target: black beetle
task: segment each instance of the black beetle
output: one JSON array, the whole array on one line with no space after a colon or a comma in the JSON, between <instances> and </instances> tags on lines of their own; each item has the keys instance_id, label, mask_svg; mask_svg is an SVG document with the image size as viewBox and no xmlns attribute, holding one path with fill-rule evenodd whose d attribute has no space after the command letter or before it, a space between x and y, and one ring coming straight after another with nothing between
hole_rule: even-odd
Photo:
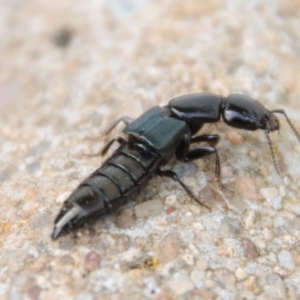
<instances>
[{"instance_id":1,"label":"black beetle","mask_svg":"<svg viewBox=\"0 0 300 300\"><path fill-rule=\"evenodd\" d=\"M167 106L162 107L156 106L150 109L134 121L127 117L120 118L109 127L105 134L109 133L121 120L128 126L122 131L128 135L128 139L118 138L111 140L104 148L100 154L105 154L114 141L120 142L120 146L108 160L77 187L64 203L62 208L55 220L55 226L51 238L56 239L63 231L77 228L90 221L116 210L138 194L154 174L172 178L178 182L192 198L205 207L182 181L178 177L176 173L170 170L161 170L161 167L169 162L171 158L175 155L178 160L185 162L202 158L208 155L216 153L216 176L220 179L220 163L218 153L215 146L219 140L219 135L194 135L207 123L218 122L222 116L226 124L234 127L253 131L259 129L264 130L270 147L273 160L277 173L279 174L269 133L280 129L280 123L274 113L282 113L300 141L300 136L286 114L284 110L267 110L261 103L243 95L233 94L227 97L205 93L180 96L171 100ZM205 141L207 145L191 150L189 145Z\"/></svg>"}]
</instances>

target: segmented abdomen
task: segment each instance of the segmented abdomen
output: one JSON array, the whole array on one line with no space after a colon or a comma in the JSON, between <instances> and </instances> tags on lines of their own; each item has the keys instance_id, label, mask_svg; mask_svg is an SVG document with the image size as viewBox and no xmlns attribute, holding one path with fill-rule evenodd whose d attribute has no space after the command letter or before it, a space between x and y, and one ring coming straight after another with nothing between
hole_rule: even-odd
<instances>
[{"instance_id":1,"label":"segmented abdomen","mask_svg":"<svg viewBox=\"0 0 300 300\"><path fill-rule=\"evenodd\" d=\"M59 221L65 213L75 206L79 207L79 211L68 225L70 228L77 227L90 220L115 210L119 207L135 196L140 190L151 178L153 174L160 166L160 160L159 156L155 156L149 151L135 149L127 143L117 149L110 159L105 161L101 167L91 174L91 176L81 183L65 202L63 208L57 217L55 223Z\"/></svg>"}]
</instances>

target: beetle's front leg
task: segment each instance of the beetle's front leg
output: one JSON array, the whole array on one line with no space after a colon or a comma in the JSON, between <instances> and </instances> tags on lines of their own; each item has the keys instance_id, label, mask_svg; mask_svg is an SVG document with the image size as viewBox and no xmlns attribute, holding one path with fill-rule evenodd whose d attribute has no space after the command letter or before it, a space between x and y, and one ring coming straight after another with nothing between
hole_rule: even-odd
<instances>
[{"instance_id":1,"label":"beetle's front leg","mask_svg":"<svg viewBox=\"0 0 300 300\"><path fill-rule=\"evenodd\" d=\"M188 134L186 134L181 145L178 149L176 153L176 155L177 159L181 161L186 162L194 160L199 159L212 154L216 154L216 160L215 173L220 184L220 180L221 168L219 155L217 149L213 146L218 143L219 139L219 135L204 135L193 137L192 140ZM193 143L197 143L198 142L206 142L211 146L204 146L193 150L189 150L191 144Z\"/></svg>"}]
</instances>

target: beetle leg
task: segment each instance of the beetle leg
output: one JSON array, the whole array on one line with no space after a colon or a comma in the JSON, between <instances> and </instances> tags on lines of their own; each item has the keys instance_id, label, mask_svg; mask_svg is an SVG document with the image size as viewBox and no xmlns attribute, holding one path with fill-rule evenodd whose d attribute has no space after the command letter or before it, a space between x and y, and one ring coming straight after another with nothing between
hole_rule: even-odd
<instances>
[{"instance_id":1,"label":"beetle leg","mask_svg":"<svg viewBox=\"0 0 300 300\"><path fill-rule=\"evenodd\" d=\"M105 145L101 151L96 153L90 154L83 154L84 156L91 157L96 157L105 155L113 143L114 142L116 141L119 142L120 145L122 145L127 141L121 137L116 137L118 138L115 138L110 141Z\"/></svg>"},{"instance_id":2,"label":"beetle leg","mask_svg":"<svg viewBox=\"0 0 300 300\"><path fill-rule=\"evenodd\" d=\"M126 141L125 139L121 137L116 137L118 138L115 138L109 141L103 148L100 153L100 155L103 155L101 156L105 155L113 143L116 141L121 145L125 143Z\"/></svg>"},{"instance_id":3,"label":"beetle leg","mask_svg":"<svg viewBox=\"0 0 300 300\"><path fill-rule=\"evenodd\" d=\"M216 134L204 134L206 135L202 135L194 137L191 140L191 145L192 143L203 142L207 142L210 146L214 146L219 142L220 136Z\"/></svg>"},{"instance_id":4,"label":"beetle leg","mask_svg":"<svg viewBox=\"0 0 300 300\"><path fill-rule=\"evenodd\" d=\"M161 170L159 169L157 173L159 176L164 177L162 176L170 178L176 181L182 186L189 196L201 205L207 208L208 209L210 209L210 207L206 204L202 202L201 201L201 200L197 198L189 188L180 180L178 176L174 171L170 170Z\"/></svg>"},{"instance_id":5,"label":"beetle leg","mask_svg":"<svg viewBox=\"0 0 300 300\"><path fill-rule=\"evenodd\" d=\"M216 148L212 146L206 146L204 147L198 148L190 151L188 152L186 157L185 158L185 162L186 162L199 159L204 157L215 153L216 154L216 158L215 173L217 175L218 181L220 181L220 177L221 169L220 160L218 152Z\"/></svg>"},{"instance_id":6,"label":"beetle leg","mask_svg":"<svg viewBox=\"0 0 300 300\"><path fill-rule=\"evenodd\" d=\"M271 140L269 136L269 126L267 123L267 129L265 129L265 133L268 143L271 153L272 157L273 163L275 167L277 174L280 175L279 169L276 161L273 147Z\"/></svg>"},{"instance_id":7,"label":"beetle leg","mask_svg":"<svg viewBox=\"0 0 300 300\"><path fill-rule=\"evenodd\" d=\"M218 181L221 185L220 177L221 173L221 168L219 155L217 150L214 146L219 140L219 135L204 135L193 137L191 140L189 135L185 135L184 140L182 144L178 149L176 155L177 159L181 161L186 162L202 158L206 156L210 155L214 153L216 154L216 160L215 173L217 176ZM192 150L188 151L191 143L195 143L197 142L207 142L212 146L205 146Z\"/></svg>"},{"instance_id":8,"label":"beetle leg","mask_svg":"<svg viewBox=\"0 0 300 300\"><path fill-rule=\"evenodd\" d=\"M126 116L124 116L120 118L115 121L109 125L109 127L105 130L103 134L106 135L110 133L121 121L125 123L125 125L129 125L133 120L130 118Z\"/></svg>"}]
</instances>

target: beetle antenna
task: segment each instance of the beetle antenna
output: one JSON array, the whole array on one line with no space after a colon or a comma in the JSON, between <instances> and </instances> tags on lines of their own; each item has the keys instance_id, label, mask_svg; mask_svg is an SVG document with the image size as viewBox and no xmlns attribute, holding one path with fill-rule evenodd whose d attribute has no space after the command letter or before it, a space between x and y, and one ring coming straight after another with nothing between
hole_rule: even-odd
<instances>
[{"instance_id":1,"label":"beetle antenna","mask_svg":"<svg viewBox=\"0 0 300 300\"><path fill-rule=\"evenodd\" d=\"M273 146L269 135L269 123L266 130L265 129L265 134L268 142L272 157L273 163L275 167L277 174L280 175L280 174L278 166L276 162Z\"/></svg>"},{"instance_id":2,"label":"beetle antenna","mask_svg":"<svg viewBox=\"0 0 300 300\"><path fill-rule=\"evenodd\" d=\"M287 121L294 133L297 137L300 142L300 135L297 131L295 127L292 123L291 121L284 110L282 109L279 109L271 111L274 113L279 113L284 115Z\"/></svg>"}]
</instances>

